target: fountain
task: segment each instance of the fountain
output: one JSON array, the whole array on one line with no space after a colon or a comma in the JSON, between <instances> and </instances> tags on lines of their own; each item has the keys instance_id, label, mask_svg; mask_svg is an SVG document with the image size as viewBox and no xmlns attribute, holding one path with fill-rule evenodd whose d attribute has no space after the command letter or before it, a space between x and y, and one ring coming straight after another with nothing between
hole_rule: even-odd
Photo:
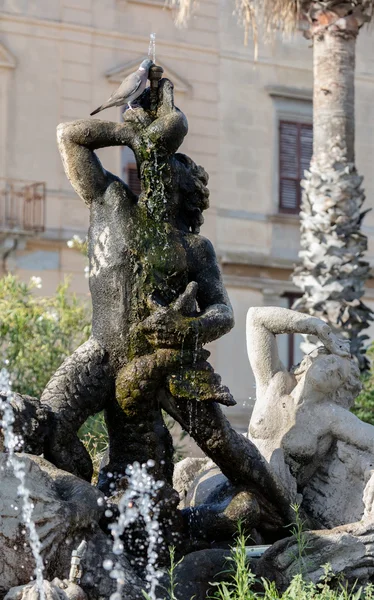
<instances>
[{"instance_id":1,"label":"fountain","mask_svg":"<svg viewBox=\"0 0 374 600\"><path fill-rule=\"evenodd\" d=\"M249 357L257 379L257 401L248 436L239 435L230 425L219 405L232 406L236 403L209 363L205 345L227 333L235 322L212 244L200 235L204 211L209 206L208 174L178 150L188 131L186 116L174 105L173 84L167 79L161 79L162 69L154 65L150 70L150 84L131 111L125 111L123 123L86 119L58 126L58 144L68 179L91 213L88 237L89 277L93 311L91 338L62 363L39 399L13 395L13 432L23 438L24 487L32 498L35 533L41 541L33 558L23 549L13 552L22 519L13 517L7 526L4 519L18 494L9 472L4 471L0 500L0 595L13 586L26 585L36 566L41 599L47 585L63 585L68 597L72 550L85 541L85 557L79 558L80 593L89 599L139 600L144 590L154 600L162 597L171 545L178 558L185 557L177 569L180 600L195 594L196 600L203 599L213 569L219 572L240 518L261 552L250 551L259 574L273 575L281 587L296 567L294 561L284 559L293 538L283 539L293 518L292 504L298 501L303 519L311 529L327 527L332 531L310 533L309 553L314 567L321 557L318 551L321 538L333 565L342 534L348 551L339 554L341 573L367 581L373 576L370 519L374 494L374 478L368 473L374 450L374 428L355 421L355 436L347 434L348 407L359 388L355 368L347 350L323 322L288 311L279 313L276 309L253 309L248 318ZM325 349L323 356L309 357L295 373L284 372L277 355L275 335L284 332L311 332L318 334ZM76 433L89 416L104 411L109 435L109 453L101 466L97 488L91 485L92 461ZM99 148L126 145L134 152L141 182L141 194L137 197L121 179L104 170L95 152ZM351 481L343 523L333 520L339 459L348 454L361 464L359 489ZM177 421L205 453L208 459L185 459L174 471L172 439L163 419L164 412ZM363 518L360 524L346 526L346 522ZM309 409L314 423L303 421ZM332 380L337 401L331 404ZM22 592L10 592L9 598L22 597ZM156 52L152 36L149 53ZM323 406L324 423L318 418ZM262 548L271 545L262 557ZM30 527L30 538L37 539ZM44 571L38 557L43 557Z\"/></svg>"}]
</instances>

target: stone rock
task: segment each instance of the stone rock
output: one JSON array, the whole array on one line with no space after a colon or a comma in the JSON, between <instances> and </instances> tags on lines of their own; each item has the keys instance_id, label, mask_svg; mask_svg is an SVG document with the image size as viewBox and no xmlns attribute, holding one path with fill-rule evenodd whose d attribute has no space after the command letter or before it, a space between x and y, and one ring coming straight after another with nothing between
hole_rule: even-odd
<instances>
[{"instance_id":1,"label":"stone rock","mask_svg":"<svg viewBox=\"0 0 374 600\"><path fill-rule=\"evenodd\" d=\"M93 486L69 473L59 470L43 458L19 453L15 459L25 462L25 485L29 492L34 506L32 516L41 544L41 552L45 566L44 575L49 580L55 577L68 578L72 550L78 546L84 538L87 542L87 550L82 562L83 574L81 585L89 599L108 598L108 593L115 592L115 583L106 570L99 568L105 559L118 563L126 574L126 582L124 591L129 599L137 599L141 597L142 582L134 573L126 556L116 557L111 550L111 540L100 530L99 521L105 509L105 502L102 494ZM22 521L22 504L17 492L19 482L14 475L13 470L7 463L7 454L0 454L0 468L2 483L0 491L0 595L5 593L12 587L29 583L34 574L35 565L31 549L28 543L27 529Z\"/></svg>"},{"instance_id":2,"label":"stone rock","mask_svg":"<svg viewBox=\"0 0 374 600\"><path fill-rule=\"evenodd\" d=\"M374 578L374 523L371 519L357 523L349 524L329 530L313 531L304 533L306 544L302 561L298 560L298 554L297 539L289 538L276 542L258 561L256 567L256 575L275 581L278 589L282 590L288 586L295 575L301 572L306 579L316 583L324 574L323 565L329 564L333 573L337 576L341 576L343 581L353 585L357 580L358 585L363 585Z\"/></svg>"},{"instance_id":3,"label":"stone rock","mask_svg":"<svg viewBox=\"0 0 374 600\"><path fill-rule=\"evenodd\" d=\"M271 511L265 501L257 491L246 486L234 485L227 479L213 462L209 461L205 464L205 468L198 473L186 495L185 508L181 511L188 523L190 534L197 540L203 540L218 543L226 542L231 543L237 531L237 524L240 519L247 531L251 533L251 537L261 544L262 538L256 529L258 526L267 528L268 523L277 528L279 524L276 517L270 517Z\"/></svg>"},{"instance_id":4,"label":"stone rock","mask_svg":"<svg viewBox=\"0 0 374 600\"><path fill-rule=\"evenodd\" d=\"M179 508L184 508L189 504L186 504L187 495L196 477L201 470L206 469L209 463L214 464L207 458L197 458L187 457L176 464L174 469L173 478L173 487L178 492L180 499Z\"/></svg>"},{"instance_id":5,"label":"stone rock","mask_svg":"<svg viewBox=\"0 0 374 600\"><path fill-rule=\"evenodd\" d=\"M228 480L222 473L218 467L211 461L206 463L205 468L198 473L186 495L186 506L196 507L200 505L212 502L216 502L219 494L223 485L227 484Z\"/></svg>"},{"instance_id":6,"label":"stone rock","mask_svg":"<svg viewBox=\"0 0 374 600\"><path fill-rule=\"evenodd\" d=\"M221 549L209 549L190 553L184 557L182 561L176 568L175 576L176 586L175 594L177 600L191 600L192 597L195 600L206 600L208 589L212 589L211 582L220 580L220 574L226 568L230 551Z\"/></svg>"},{"instance_id":7,"label":"stone rock","mask_svg":"<svg viewBox=\"0 0 374 600\"><path fill-rule=\"evenodd\" d=\"M369 452L362 451L346 443L338 441L331 450L325 462L307 483L303 489L303 505L309 514L329 528L359 521L364 514L365 507L364 494L368 476L374 467L374 455ZM368 511L373 507L368 506Z\"/></svg>"},{"instance_id":8,"label":"stone rock","mask_svg":"<svg viewBox=\"0 0 374 600\"><path fill-rule=\"evenodd\" d=\"M43 584L45 600L87 600L87 597L83 590L77 585L67 580L60 581L57 577L51 582L44 580ZM33 582L25 585L12 588L5 596L4 600L40 600L40 593L36 583Z\"/></svg>"}]
</instances>

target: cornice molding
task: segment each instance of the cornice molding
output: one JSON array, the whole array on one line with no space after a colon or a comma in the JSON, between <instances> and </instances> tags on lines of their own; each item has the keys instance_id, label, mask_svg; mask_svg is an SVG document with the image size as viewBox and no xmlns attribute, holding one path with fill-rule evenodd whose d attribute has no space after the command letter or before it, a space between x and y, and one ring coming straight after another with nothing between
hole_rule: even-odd
<instances>
[{"instance_id":1,"label":"cornice molding","mask_svg":"<svg viewBox=\"0 0 374 600\"><path fill-rule=\"evenodd\" d=\"M282 98L312 102L313 98L313 90L304 88L296 88L285 86L270 85L265 87L266 92L273 98Z\"/></svg>"}]
</instances>

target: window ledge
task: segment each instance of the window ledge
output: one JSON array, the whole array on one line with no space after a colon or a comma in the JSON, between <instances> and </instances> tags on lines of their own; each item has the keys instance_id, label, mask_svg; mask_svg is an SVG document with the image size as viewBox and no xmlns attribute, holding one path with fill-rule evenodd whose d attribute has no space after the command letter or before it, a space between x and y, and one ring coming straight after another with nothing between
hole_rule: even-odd
<instances>
[{"instance_id":1,"label":"window ledge","mask_svg":"<svg viewBox=\"0 0 374 600\"><path fill-rule=\"evenodd\" d=\"M264 88L271 97L278 97L290 99L294 99L306 101L311 102L313 99L313 89L297 88L283 86L269 85Z\"/></svg>"},{"instance_id":2,"label":"window ledge","mask_svg":"<svg viewBox=\"0 0 374 600\"><path fill-rule=\"evenodd\" d=\"M160 7L164 9L171 9L170 5L166 4L164 0L117 0L117 4L121 7L123 8L129 3L134 3L156 7Z\"/></svg>"},{"instance_id":3,"label":"window ledge","mask_svg":"<svg viewBox=\"0 0 374 600\"><path fill-rule=\"evenodd\" d=\"M299 213L284 213L278 212L280 213L271 214L267 216L267 220L272 223L278 223L283 224L283 223L295 225L299 225L300 221L300 217Z\"/></svg>"}]
</instances>

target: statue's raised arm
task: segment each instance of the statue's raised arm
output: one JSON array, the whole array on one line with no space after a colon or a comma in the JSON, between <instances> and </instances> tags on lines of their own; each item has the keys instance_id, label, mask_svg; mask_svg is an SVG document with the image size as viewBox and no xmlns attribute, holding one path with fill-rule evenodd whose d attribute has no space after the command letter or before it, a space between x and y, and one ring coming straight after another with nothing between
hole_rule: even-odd
<instances>
[{"instance_id":1,"label":"statue's raised arm","mask_svg":"<svg viewBox=\"0 0 374 600\"><path fill-rule=\"evenodd\" d=\"M102 148L116 146L128 146L133 150L139 167L143 162L149 158L149 152L156 149L159 154L168 156L177 150L187 132L187 122L183 114L174 106L173 93L173 87L170 81L162 80L158 91L159 101L156 113L152 114L150 110L149 89L142 96L144 108L140 107L133 111L127 111L124 115L124 122L119 124L113 122L94 119L86 119L60 124L57 129L57 135L58 145L66 174L74 189L84 202L89 206L93 200L102 197L111 182L120 182L124 188L128 192L126 184L109 172L104 169L95 151Z\"/></svg>"},{"instance_id":2,"label":"statue's raised arm","mask_svg":"<svg viewBox=\"0 0 374 600\"><path fill-rule=\"evenodd\" d=\"M103 196L109 184L118 178L105 170L96 154L95 150L106 147L120 145L131 146L134 136L133 131L125 123L119 124L107 121L89 119L60 124L57 129L57 140L66 175L75 191L89 207L94 200Z\"/></svg>"},{"instance_id":3,"label":"statue's raised arm","mask_svg":"<svg viewBox=\"0 0 374 600\"><path fill-rule=\"evenodd\" d=\"M328 324L318 318L280 307L252 307L248 309L246 324L247 351L249 360L256 380L257 398L261 398L274 375L279 372L287 372L279 357L276 336L280 334L306 334L316 336L328 350L340 356L349 356L349 344L335 336Z\"/></svg>"}]
</instances>

